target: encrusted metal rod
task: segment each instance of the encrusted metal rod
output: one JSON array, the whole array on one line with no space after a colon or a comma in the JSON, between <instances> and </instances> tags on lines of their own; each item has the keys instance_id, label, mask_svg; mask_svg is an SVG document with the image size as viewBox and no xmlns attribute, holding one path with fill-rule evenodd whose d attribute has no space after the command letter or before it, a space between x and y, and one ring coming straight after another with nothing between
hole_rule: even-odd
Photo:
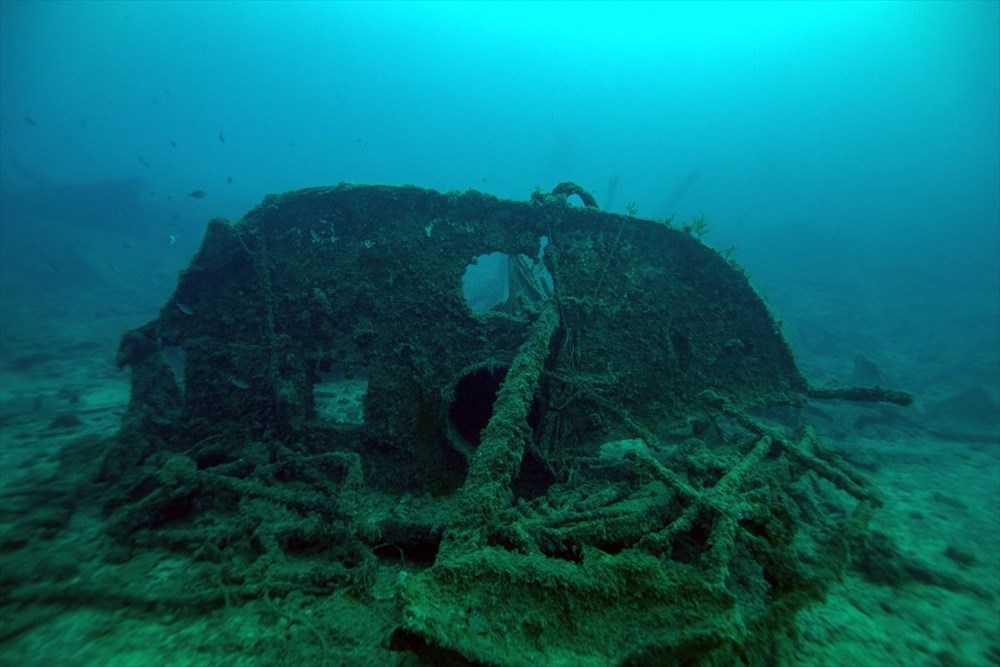
<instances>
[{"instance_id":1,"label":"encrusted metal rod","mask_svg":"<svg viewBox=\"0 0 1000 667\"><path fill-rule=\"evenodd\" d=\"M907 392L879 387L814 388L810 387L807 393L808 398L819 400L843 400L857 402L885 402L903 406L910 406L914 400L914 396Z\"/></svg>"},{"instance_id":2,"label":"encrusted metal rod","mask_svg":"<svg viewBox=\"0 0 1000 667\"><path fill-rule=\"evenodd\" d=\"M441 553L460 546L462 550L481 546L487 528L498 512L510 506L512 500L511 483L519 471L526 445L532 435L527 420L558 320L555 306L550 302L542 311L532 330L531 336L521 345L498 393L491 418L482 433L481 442L474 455L466 481L461 490L461 499L458 515L447 531L441 547Z\"/></svg>"}]
</instances>

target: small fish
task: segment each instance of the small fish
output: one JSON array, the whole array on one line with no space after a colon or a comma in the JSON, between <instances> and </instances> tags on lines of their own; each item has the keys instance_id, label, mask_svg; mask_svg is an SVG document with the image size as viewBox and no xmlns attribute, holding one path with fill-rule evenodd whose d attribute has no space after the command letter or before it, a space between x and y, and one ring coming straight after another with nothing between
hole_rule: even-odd
<instances>
[{"instance_id":1,"label":"small fish","mask_svg":"<svg viewBox=\"0 0 1000 667\"><path fill-rule=\"evenodd\" d=\"M188 306L180 302L175 302L177 310L186 316L190 316L194 314L194 310Z\"/></svg>"},{"instance_id":2,"label":"small fish","mask_svg":"<svg viewBox=\"0 0 1000 667\"><path fill-rule=\"evenodd\" d=\"M170 234L168 237L170 246L175 244L177 240L177 236L174 234Z\"/></svg>"},{"instance_id":3,"label":"small fish","mask_svg":"<svg viewBox=\"0 0 1000 667\"><path fill-rule=\"evenodd\" d=\"M33 127L37 127L37 124L33 118L26 116L23 117L23 118L25 122L29 125Z\"/></svg>"},{"instance_id":4,"label":"small fish","mask_svg":"<svg viewBox=\"0 0 1000 667\"><path fill-rule=\"evenodd\" d=\"M238 389L243 390L247 390L250 388L250 384L246 381L241 379L234 376L229 376L229 383Z\"/></svg>"},{"instance_id":5,"label":"small fish","mask_svg":"<svg viewBox=\"0 0 1000 667\"><path fill-rule=\"evenodd\" d=\"M315 230L310 229L310 233L312 238L313 243L322 243L323 240L321 236L314 231Z\"/></svg>"},{"instance_id":6,"label":"small fish","mask_svg":"<svg viewBox=\"0 0 1000 667\"><path fill-rule=\"evenodd\" d=\"M230 175L228 178L227 176L226 183L228 184L232 184L233 180L233 179Z\"/></svg>"},{"instance_id":7,"label":"small fish","mask_svg":"<svg viewBox=\"0 0 1000 667\"><path fill-rule=\"evenodd\" d=\"M176 143L174 140L169 140L171 147L176 148L177 144Z\"/></svg>"},{"instance_id":8,"label":"small fish","mask_svg":"<svg viewBox=\"0 0 1000 667\"><path fill-rule=\"evenodd\" d=\"M151 165L140 155L137 156L139 162L144 166L148 168Z\"/></svg>"},{"instance_id":9,"label":"small fish","mask_svg":"<svg viewBox=\"0 0 1000 667\"><path fill-rule=\"evenodd\" d=\"M206 197L207 193L201 190L195 190L188 194L188 197L196 199L202 199Z\"/></svg>"},{"instance_id":10,"label":"small fish","mask_svg":"<svg viewBox=\"0 0 1000 667\"><path fill-rule=\"evenodd\" d=\"M221 143L225 143L225 139L223 133L220 132L218 136L219 140Z\"/></svg>"}]
</instances>

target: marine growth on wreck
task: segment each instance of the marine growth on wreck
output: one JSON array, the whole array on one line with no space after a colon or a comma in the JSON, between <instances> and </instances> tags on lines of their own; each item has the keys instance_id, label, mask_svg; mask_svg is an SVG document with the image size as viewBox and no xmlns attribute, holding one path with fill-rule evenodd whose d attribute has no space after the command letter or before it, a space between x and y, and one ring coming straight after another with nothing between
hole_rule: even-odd
<instances>
[{"instance_id":1,"label":"marine growth on wreck","mask_svg":"<svg viewBox=\"0 0 1000 667\"><path fill-rule=\"evenodd\" d=\"M601 212L583 188L564 184L519 203L476 192L440 193L413 187L339 185L269 197L237 224L212 219L200 249L156 319L122 337L117 364L131 370L133 394L117 440L102 455L91 495L101 502L121 561L168 550L191 563L184 583L144 602L188 611L261 604L309 631L295 649L296 664L360 664L367 648L401 664L566 665L766 665L782 659L796 612L822 597L866 538L879 495L863 477L829 454L808 427L794 430L766 417L769 409L828 397L907 403L907 395L877 388L813 389L803 377L775 321L740 269L691 234L663 223ZM467 270L498 252L503 297L475 308L462 290ZM334 639L348 601L374 628L349 651Z\"/></svg>"}]
</instances>

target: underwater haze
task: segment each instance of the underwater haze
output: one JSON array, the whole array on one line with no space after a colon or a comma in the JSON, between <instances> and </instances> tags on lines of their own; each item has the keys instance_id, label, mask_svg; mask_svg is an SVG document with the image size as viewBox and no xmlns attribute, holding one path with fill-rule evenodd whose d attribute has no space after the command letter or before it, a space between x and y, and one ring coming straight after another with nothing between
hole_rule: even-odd
<instances>
[{"instance_id":1,"label":"underwater haze","mask_svg":"<svg viewBox=\"0 0 1000 667\"><path fill-rule=\"evenodd\" d=\"M871 524L881 555L856 558L823 600L798 615L791 665L997 665L1000 656L1000 2L36 2L0 0L0 498L0 563L29 554L54 572L32 590L78 574L48 543L54 532L21 532L22 516L67 490L58 472L81 442L113 437L129 404L129 374L114 367L121 334L157 317L201 243L210 218L238 221L270 194L341 183L411 185L446 192L473 190L520 202L569 180L593 195L601 210L686 229L744 270L779 324L805 377L816 387L890 387L914 394L913 406L813 403L794 419L812 423L839 456L870 477L885 497ZM135 616L64 594L25 593L24 580L0 573L0 664L280 664L311 664L300 655L273 651L289 632L316 651L316 664L415 664L377 632L333 633L272 602L251 622L227 596L224 609L181 620L146 603ZM67 509L59 537L86 544L101 527ZM150 591L174 566L150 563Z\"/></svg>"}]
</instances>

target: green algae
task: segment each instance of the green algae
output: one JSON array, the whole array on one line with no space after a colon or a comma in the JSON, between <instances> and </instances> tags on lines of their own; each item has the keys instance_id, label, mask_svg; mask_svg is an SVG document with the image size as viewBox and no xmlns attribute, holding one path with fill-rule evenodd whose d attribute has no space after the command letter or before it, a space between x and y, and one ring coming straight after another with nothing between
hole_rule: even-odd
<instances>
[{"instance_id":1,"label":"green algae","mask_svg":"<svg viewBox=\"0 0 1000 667\"><path fill-rule=\"evenodd\" d=\"M337 186L270 197L235 226L216 219L159 318L124 336L117 361L132 371L133 395L120 432L95 458L78 497L102 512L106 568L52 590L37 582L12 587L8 600L89 603L188 614L240 609L268 615L305 629L298 659L315 663L346 659L342 611L379 620L368 654L433 664L764 665L782 661L797 612L822 597L867 539L869 514L881 501L865 479L825 452L814 434L765 426L748 411L771 406L801 406L812 394L776 324L742 272L692 235L649 221L570 206L565 198L583 191L563 184L558 192L515 203L475 192L443 194L411 187ZM510 306L476 316L461 295L461 276L473 258L493 252L533 258L543 237L551 291L511 283ZM319 418L315 393L323 368L333 364L364 371L363 423L338 423ZM168 556L182 565L158 588L125 573ZM182 383L167 362L167 350L183 351ZM884 400L886 393L861 391L845 398Z\"/></svg>"}]
</instances>

